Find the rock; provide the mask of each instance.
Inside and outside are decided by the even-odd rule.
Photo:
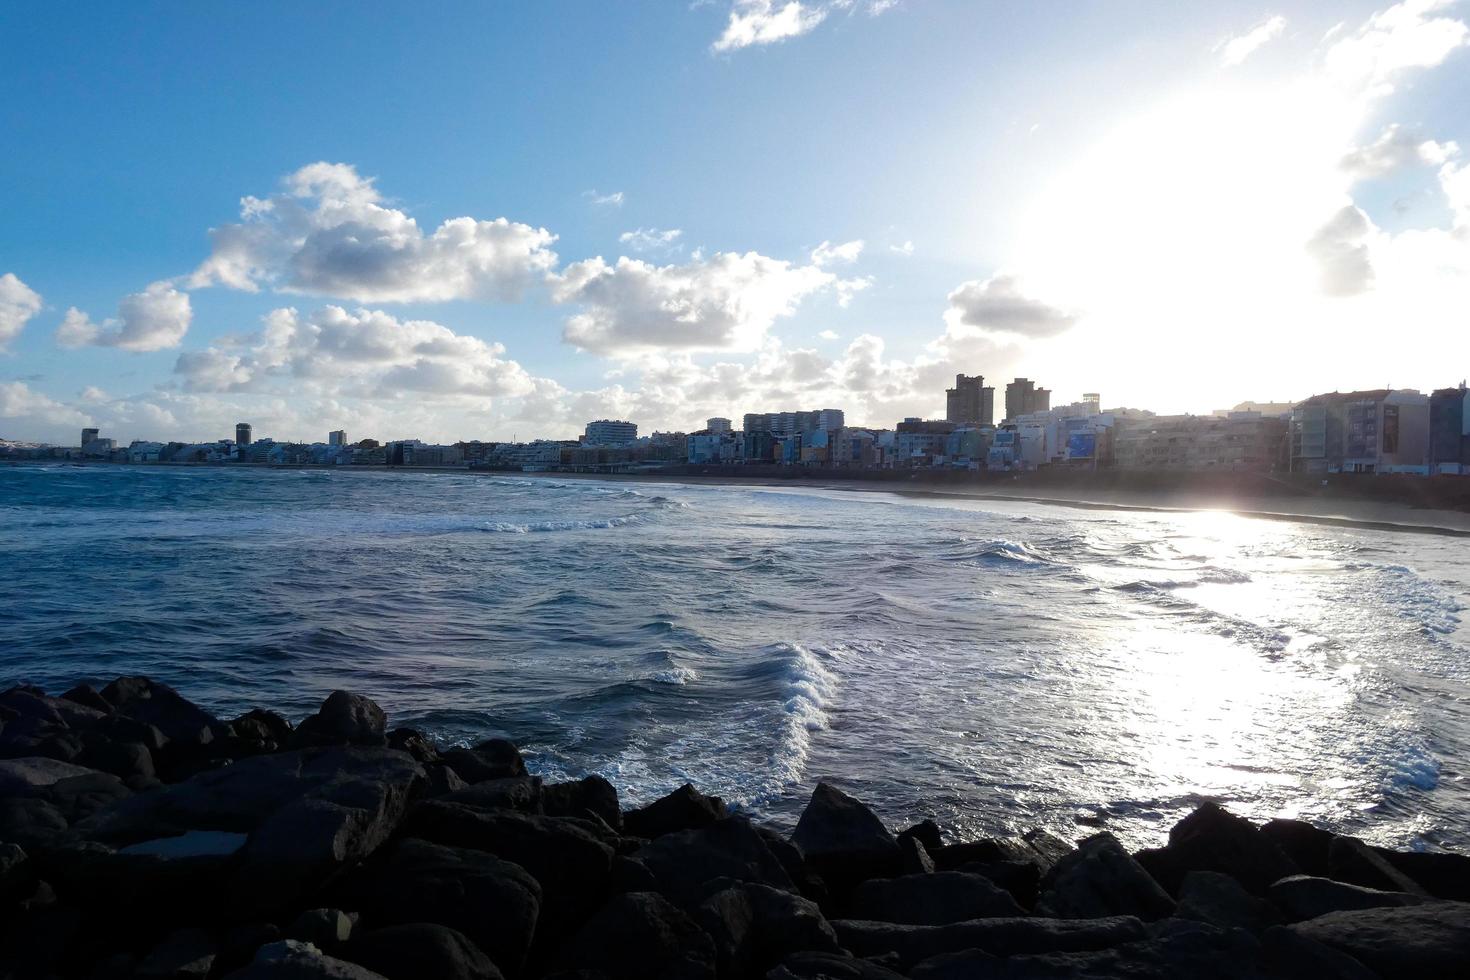
[[[154,725],[120,715],[114,714],[106,717],[91,729],[92,734],[105,737],[115,742],[136,742],[148,748],[151,754],[161,752],[168,743],[167,737]]]
[[[1302,873],[1312,876],[1326,877],[1328,873],[1328,853],[1330,845],[1335,835],[1303,821],[1290,819],[1272,819],[1260,827],[1260,834],[1275,843],[1298,867]]]
[[[766,980],[902,980],[903,975],[886,967],[870,961],[839,954],[803,952],[791,955],[779,966],[766,974]]]
[[[511,974],[519,973],[538,925],[542,897],[541,886],[523,867],[478,850],[441,846],[420,840],[404,839],[341,885],[342,901],[357,904],[363,912],[363,925],[376,929],[386,926],[431,922],[455,929],[484,951],[496,965]]]
[[[763,885],[733,882],[704,900],[695,913],[696,922],[713,939],[720,976],[756,976],[764,973],[791,954],[802,951],[813,951],[837,954],[842,952],[834,931],[814,902],[799,896]]]
[[[1272,977],[1287,978],[1310,977],[1314,980],[1379,980],[1378,975],[1351,956],[1300,935],[1283,926],[1272,926],[1262,935],[1263,963]]]
[[[448,846],[474,848],[517,862],[536,878],[549,905],[556,906],[555,912],[594,909],[605,895],[613,854],[613,847],[598,838],[584,822],[568,818],[547,817],[508,810],[489,810],[434,799],[418,805],[405,822],[404,833]]]
[[[1033,909],[1039,896],[1040,882],[1040,872],[1037,865],[1028,861],[997,861],[988,863],[976,862],[959,866],[958,871],[982,876],[1009,893],[1022,908]]]
[[[552,816],[582,816],[585,811],[591,811],[615,830],[620,830],[624,824],[616,788],[601,776],[591,775],[579,781],[545,785],[542,796],[544,812]]]
[[[1003,918],[978,920],[939,926],[916,926],[853,920],[839,920],[832,923],[842,945],[858,956],[868,957],[891,953],[897,954],[899,969],[903,971],[926,959],[943,954],[975,949],[1003,957],[1026,954],[1104,949],[1126,943],[1146,940],[1148,936],[1142,922],[1134,917],[1123,917],[1077,920],[1038,918]]]
[[[353,963],[325,955],[311,944],[292,940],[284,940],[261,946],[251,964],[228,975],[227,980],[386,980],[381,975]]]
[[[983,877],[961,872],[937,872],[887,879],[873,879],[861,883],[854,892],[850,910],[853,918],[916,925],[938,925],[984,918],[1025,916],[1025,912],[1010,894]]]
[[[1385,891],[1399,891],[1428,897],[1427,891],[1411,878],[1401,872],[1380,855],[1360,841],[1349,837],[1338,836],[1332,840],[1328,854],[1328,877],[1339,881]]]
[[[8,903],[21,900],[34,892],[37,883],[34,866],[24,849],[19,845],[12,843],[0,843],[0,903]]]
[[[281,930],[272,923],[260,922],[251,922],[230,926],[220,933],[214,973],[221,975],[248,965],[261,947],[281,940]]]
[[[715,952],[713,942],[690,917],[655,892],[618,894],[608,901],[565,946],[557,960],[562,970],[593,969],[612,980],[689,980],[715,977]]]
[[[897,863],[897,846],[893,836],[874,813],[864,804],[827,783],[818,782],[792,836],[793,842],[809,860],[817,858],[841,858],[852,855],[865,856],[876,855]]]
[[[185,699],[169,686],[140,676],[119,678],[106,686],[100,693],[121,715],[155,726],[168,740],[188,746],[201,746],[229,733],[227,727],[216,717]]]
[[[59,697],[105,715],[113,712],[113,706],[90,684],[80,683],[62,694]]]
[[[1286,927],[1293,933],[1345,953],[1386,977],[1411,977],[1424,980],[1463,978],[1470,960],[1470,904],[1454,902],[1433,902],[1409,907],[1368,909],[1334,912]]]
[[[0,798],[0,840],[12,842],[26,848],[43,848],[52,844],[67,831],[68,821],[58,808],[43,799],[33,798]]]
[[[42,690],[33,686],[22,685],[12,687],[0,693],[0,710],[8,710],[20,718],[73,730],[84,730],[95,724],[104,716],[104,712],[68,699],[50,697]]]
[[[1232,876],[1253,894],[1262,895],[1272,882],[1301,871],[1270,837],[1263,835],[1255,825],[1215,804],[1206,803],[1179,822],[1170,832],[1169,843],[1165,848],[1139,852],[1136,859],[1170,894],[1178,894],[1184,875],[1190,871],[1212,871]]]
[[[243,741],[255,743],[264,751],[274,751],[278,748],[285,747],[290,741],[293,731],[290,722],[278,713],[260,709],[253,709],[232,721],[230,726],[237,738]]]
[[[152,754],[145,744],[137,742],[117,742],[100,736],[84,737],[82,750],[76,758],[79,763],[93,769],[111,774],[125,781],[132,778],[153,779],[156,775]]]
[[[720,798],[699,793],[691,784],[686,783],[678,789],[643,808],[629,811],[623,815],[623,826],[626,832],[633,836],[653,839],[670,833],[703,828],[728,815],[728,810]]]
[[[210,975],[217,955],[215,946],[208,933],[198,929],[184,929],[170,934],[143,959],[133,975],[138,978],[147,978],[161,980],[202,980]]]
[[[779,859],[774,855],[758,831],[743,817],[728,817],[700,829],[664,834],[638,850],[635,857],[654,875],[663,893],[681,904],[695,905],[703,895],[706,883],[718,878],[768,885],[784,891],[795,892],[795,886]]]
[[[1110,833],[1103,832],[1081,841],[1076,850],[1057,863],[1042,881],[1037,907],[1038,912],[1064,918],[1102,918],[1116,916],[1135,916],[1148,922],[1173,914],[1175,903],[1165,891]]]
[[[899,868],[902,874],[907,875],[932,873],[937,869],[925,846],[917,837],[899,835],[898,842],[900,853],[900,861]]]
[[[1180,918],[1205,922],[1223,929],[1238,928],[1254,933],[1259,933],[1280,920],[1271,904],[1248,893],[1235,879],[1217,872],[1190,871],[1184,877],[1175,914]]]
[[[941,829],[933,819],[926,819],[898,833],[898,840],[900,844],[907,839],[913,839],[922,845],[927,852],[933,852],[944,846]]]
[[[472,784],[488,780],[523,777],[527,775],[524,761],[517,747],[506,739],[490,739],[471,748],[455,748],[443,753],[443,758],[465,782]]]
[[[425,796],[429,798],[441,798],[449,794],[465,788],[469,785],[449,766],[444,762],[424,763],[426,775]]]
[[[444,802],[464,804],[483,809],[511,809],[529,813],[539,814],[543,812],[543,786],[540,777],[523,776],[487,780],[470,784],[464,784],[458,789],[439,798]]]
[[[502,973],[485,953],[458,930],[437,923],[420,922],[386,927],[354,937],[343,956],[392,980],[418,980],[427,976],[439,980],[502,980]]]
[[[323,745],[339,745],[386,746],[386,712],[370,698],[338,689],[327,697],[316,714],[306,717],[291,735],[293,744],[300,746]]]
[[[1032,829],[1020,837],[998,838],[948,845],[938,849],[929,849],[937,870],[958,870],[968,865],[979,863],[990,865],[1006,862],[1029,863],[1036,866],[1038,877],[1046,874],[1063,858],[1075,850],[1071,844],[1040,829]]]
[[[233,856],[243,848],[249,839],[247,834],[218,831],[189,831],[179,835],[139,842],[118,849],[117,853],[123,855],[158,857],[173,860],[183,860],[201,858],[227,859]]]
[[[42,757],[0,760],[0,797],[35,796],[62,780],[78,776],[94,775],[95,770],[66,762]]]
[[[1470,901],[1470,856],[1450,853],[1415,851],[1406,852],[1375,848],[1374,850],[1400,872],[1411,878],[1431,895],[1437,898],[1460,901]]]
[[[291,923],[285,933],[288,938],[307,942],[324,951],[333,951],[351,939],[355,919],[339,909],[329,908],[318,908],[301,912]]]
[[[1273,884],[1268,891],[1268,898],[1279,909],[1288,922],[1296,922],[1339,911],[1418,905],[1430,900],[1420,895],[1403,892],[1384,891],[1313,876],[1298,875],[1286,878]]]
[[[442,756],[438,749],[421,733],[414,729],[406,728],[398,728],[387,733],[387,745],[397,750],[407,752],[422,764],[427,765],[442,762]]]

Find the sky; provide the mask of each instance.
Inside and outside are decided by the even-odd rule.
[[[1060,405],[1100,391],[1105,405],[1179,414],[1365,387],[1447,388],[1470,370],[1470,0],[1355,3],[1088,2],[1021,4],[952,0],[709,0],[657,2],[194,4],[172,3],[0,5],[0,438],[74,444],[83,425],[120,440],[219,440],[248,420],[258,436],[318,442],[340,427],[352,438],[494,439],[573,438],[591,418],[629,418],[643,431],[700,429],[710,415],[841,407],[850,423],[886,427],[907,416],[940,417],[955,373],[1036,379]]]

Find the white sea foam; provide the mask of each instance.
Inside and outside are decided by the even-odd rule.
[[[656,683],[680,686],[685,685],[699,678],[699,674],[690,668],[682,667],[674,667],[658,671],[650,675],[648,679]]]
[[[773,768],[780,783],[790,783],[801,780],[810,751],[813,733],[827,729],[830,723],[829,710],[834,703],[838,682],[836,675],[826,667],[820,654],[799,644],[789,644],[790,656],[782,678],[786,686],[784,706],[785,728],[772,755]]]

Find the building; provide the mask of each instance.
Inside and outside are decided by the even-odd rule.
[[[250,423],[241,422],[236,425],[236,436],[235,440],[237,445],[242,447],[250,445],[252,441],[252,428]]]
[[[791,411],[771,413],[749,413],[744,416],[744,432],[760,431],[770,432],[779,438],[821,429],[830,431],[842,428],[845,423],[843,410],[834,409],[804,411]]]
[[[1463,381],[1459,387],[1436,390],[1430,396],[1429,468],[1431,474],[1449,474],[1470,475],[1470,392]]]
[[[1282,460],[1287,436],[1287,424],[1284,419],[1263,417],[1257,413],[1240,412],[1226,417],[1185,415],[1156,417],[1138,420],[1119,420],[1113,432],[1111,449],[1113,465],[1125,469],[1164,469],[1269,472],[1277,468]]]
[[[329,433],[328,446],[340,448],[347,446],[347,438],[345,430],[335,430]]]
[[[83,448],[98,438],[100,430],[97,428],[83,428],[81,431],[81,438],[79,446]]]
[[[625,445],[637,441],[637,427],[635,423],[619,420],[604,420],[589,422],[586,426],[582,442],[586,445],[599,446]]]
[[[686,439],[686,461],[691,464],[733,464],[741,455],[741,435],[728,429],[720,430],[709,429],[704,431],[689,434]]]
[[[1051,390],[1036,387],[1035,383],[1028,379],[1019,377],[1006,386],[1005,398],[1006,412],[1005,419],[1010,422],[1022,416],[1049,410]]]
[[[1322,473],[1430,473],[1430,398],[1412,389],[1376,389],[1352,392],[1315,395],[1294,406],[1290,421],[1290,466],[1293,472]]]
[[[732,431],[732,423],[729,418],[714,417],[707,420],[706,431],[710,433],[728,433]]]
[[[949,437],[957,428],[956,423],[939,420],[927,420],[910,416],[895,426],[895,445],[894,464],[900,467],[920,467],[934,465],[937,459],[945,458],[948,449]]]
[[[983,375],[969,376],[957,374],[955,387],[946,390],[946,420],[957,424],[993,426],[994,402],[994,388],[985,386]]]

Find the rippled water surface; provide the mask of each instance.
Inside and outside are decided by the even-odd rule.
[[[372,694],[401,723],[453,740],[507,734],[545,776],[604,773],[637,803],[689,780],[776,821],[792,821],[816,778],[832,777],[897,823],[926,816],[977,833],[1044,825],[1075,838],[1078,814],[1100,814],[1130,844],[1153,842],[1200,798],[1220,798],[1247,815],[1295,815],[1395,845],[1470,846],[1470,669],[1460,615],[1470,599],[1470,545],[1464,539],[1249,519],[1225,514],[1095,512],[1019,502],[967,501],[834,491],[372,472],[0,466],[0,677],[61,689],[80,679],[146,672],[226,715],[260,703],[300,717],[337,686]]]

